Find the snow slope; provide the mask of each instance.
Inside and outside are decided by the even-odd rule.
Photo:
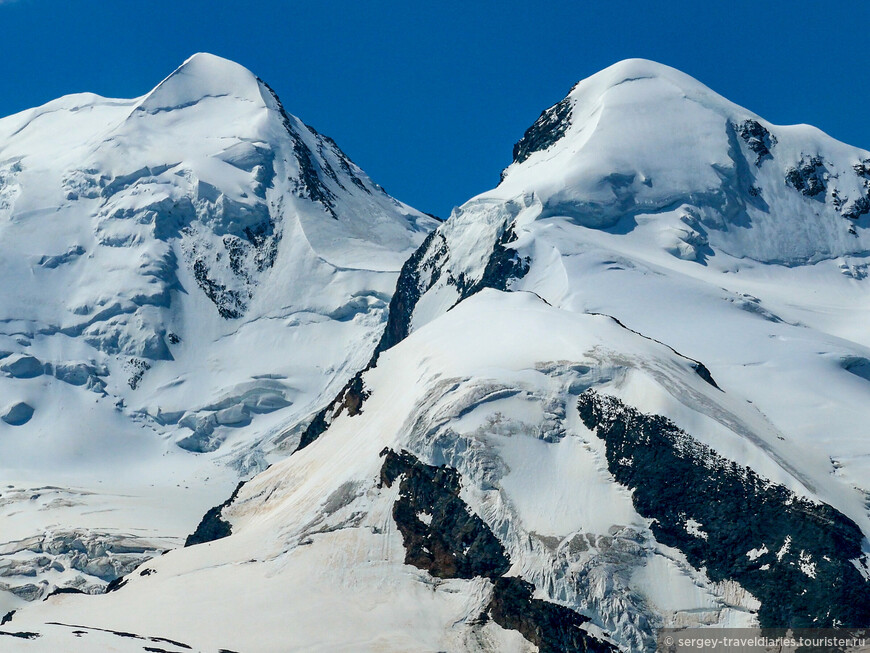
[[[610,625],[621,620],[622,601],[641,602],[639,582],[628,597],[618,595],[590,561],[629,546],[643,553],[626,570],[611,562],[607,575],[623,577],[648,564],[666,566],[684,586],[678,607],[700,611],[699,619],[746,621],[718,588],[687,566],[678,553],[656,545],[627,494],[609,480],[600,444],[578,419],[572,403],[587,386],[662,394],[650,375],[663,374],[688,390],[710,398],[718,392],[696,376],[688,361],[602,317],[575,315],[549,307],[531,294],[487,291],[471,299],[388,352],[365,378],[371,394],[363,413],[353,418],[343,414],[319,440],[246,484],[228,513],[237,534],[228,538],[168,554],[147,564],[154,572],[142,577],[137,570],[121,590],[98,597],[65,596],[50,599],[50,621],[162,636],[187,643],[197,650],[455,650],[526,650],[497,625],[476,623],[493,591],[487,579],[438,579],[403,563],[405,551],[391,512],[398,488],[378,487],[383,448],[405,449],[436,464],[449,464],[463,474],[462,499],[491,525],[510,551],[512,574],[523,574],[578,606],[607,611]],[[11,622],[18,631],[38,629],[24,610]],[[569,568],[584,576],[581,586],[566,582]],[[608,361],[616,351],[624,361],[620,366]],[[208,629],[193,624],[207,614]],[[145,614],[137,613],[136,605],[149,605]]]
[[[0,385],[3,394],[0,458],[5,487],[0,497],[4,552],[13,556],[1,582],[13,588],[30,585],[27,598],[46,594],[48,584],[72,582],[95,589],[136,564],[81,546],[94,532],[106,537],[136,535],[148,538],[147,550],[168,549],[191,531],[206,508],[224,499],[237,481],[265,467],[271,450],[278,455],[293,440],[294,426],[319,407],[320,395],[334,393],[367,359],[377,339],[400,265],[436,222],[388,196],[329,140],[287,113],[268,86],[243,67],[212,55],[197,53],[141,99],[117,100],[79,93],[0,120],[0,273],[6,281],[0,293]],[[0,610],[21,602],[0,591]],[[39,559],[39,563],[18,564],[23,554]],[[29,542],[36,536],[62,544]]]
[[[368,342],[380,353],[343,388],[326,388],[298,450],[248,481],[218,514],[233,534],[151,559],[108,594],[91,597],[63,594],[16,612],[4,630],[35,635],[15,640],[20,651],[85,650],[97,644],[135,651],[148,638],[166,638],[198,650],[653,651],[657,631],[664,626],[870,626],[870,445],[861,430],[870,417],[870,344],[866,336],[870,153],[837,142],[812,128],[774,126],[672,68],[630,59],[579,83],[563,101],[545,111],[517,144],[500,186],[465,203],[404,262],[386,320]]]
[[[556,141],[508,167],[500,186],[467,202],[432,237],[418,267],[415,308],[402,317],[411,332],[483,286],[531,291],[563,311],[610,314],[629,327],[703,363],[725,392],[739,394],[770,422],[769,435],[753,434],[809,486],[868,528],[866,512],[870,476],[863,439],[855,427],[866,420],[868,340],[863,318],[869,309],[865,262],[870,249],[870,200],[870,153],[834,141],[811,126],[777,127],[731,103],[682,73],[652,62],[629,59],[579,83],[560,105],[567,106]],[[824,161],[814,172],[825,190],[809,196],[788,181],[803,157]],[[546,141],[549,109],[518,144],[521,159],[524,142]],[[768,153],[760,156],[752,132],[761,134]]]

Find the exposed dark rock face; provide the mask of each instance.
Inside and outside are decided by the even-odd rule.
[[[229,498],[221,504],[210,509],[204,515],[196,529],[192,534],[188,536],[185,542],[185,547],[212,541],[226,537],[232,534],[231,524],[222,518],[222,510],[232,504],[241,489],[244,485],[246,481],[242,481],[237,486]]]
[[[380,353],[395,346],[409,335],[414,310],[420,298],[440,280],[450,254],[447,243],[439,229],[430,234],[403,266],[393,297],[390,302],[388,322],[369,367],[373,367]],[[456,287],[460,296],[457,303],[486,288],[506,291],[512,280],[521,278],[529,271],[529,260],[520,258],[516,251],[507,246],[516,240],[516,234],[511,224],[500,235],[496,240],[480,280],[474,281],[467,280],[464,275],[447,277],[447,283]]]
[[[786,172],[786,183],[806,196],[810,197],[814,197],[825,192],[827,188],[825,179],[826,173],[824,162],[820,156],[813,156],[811,157],[803,157],[798,166],[788,168]]]
[[[862,216],[870,213],[870,192],[867,196],[859,198],[847,208],[843,209],[841,212],[844,217],[853,220],[857,220]]]
[[[579,397],[578,408],[583,423],[605,442],[608,468],[618,482],[631,490],[636,511],[652,520],[651,529],[660,543],[680,549],[695,568],[705,568],[712,581],[734,580],[760,601],[759,620],[762,627],[865,627],[870,625],[870,586],[854,564],[866,565],[862,557],[863,534],[853,521],[829,505],[813,503],[727,459],[685,433],[664,417],[645,415],[615,399],[588,390]]]
[[[517,239],[513,224],[506,228],[495,242],[483,274],[480,280],[470,284],[463,276],[455,280],[450,278],[450,282],[454,282],[460,293],[460,298],[457,303],[486,288],[490,288],[502,291],[506,291],[512,280],[520,279],[526,275],[530,268],[530,260],[521,258],[515,249],[506,247]]]
[[[112,630],[98,627],[48,621],[47,625],[57,626],[74,629],[73,633],[80,634],[85,634],[89,631],[95,631],[112,634],[118,637],[158,643],[166,643],[187,650],[193,650],[191,646],[185,643],[164,637],[154,636],[144,636],[129,632]],[[162,650],[158,648],[145,646],[143,650]]]
[[[320,410],[306,427],[301,435],[299,443],[293,453],[295,453],[303,449],[312,443],[323,433],[327,430],[331,421],[327,421],[328,417],[333,416],[337,403],[342,395],[341,393],[326,407]],[[361,377],[361,371],[354,378]],[[342,391],[345,392],[348,386]]]
[[[324,208],[333,218],[338,219],[335,210],[335,195],[321,180],[318,172],[318,168],[313,159],[310,151],[289,123],[284,122],[294,141],[293,149],[300,171],[300,176],[296,183],[296,192],[300,196],[321,204]],[[334,176],[335,172],[330,170]]]
[[[278,242],[279,234],[276,233],[276,229],[274,221],[270,219],[255,225],[245,227],[243,231],[246,240],[253,248],[255,252],[254,259],[255,268],[258,272],[262,272],[273,266],[277,255]]]
[[[59,587],[52,591],[44,597],[43,601],[46,601],[50,598],[57,595],[66,594],[87,594],[80,589],[73,587]],[[111,585],[116,581],[111,581],[113,582],[108,584]]]
[[[130,358],[126,363],[125,367],[131,374],[127,381],[131,389],[135,390],[138,386],[145,373],[151,368],[151,365],[145,360],[138,358]]]
[[[717,389],[721,390],[721,389],[716,382],[708,368],[702,363],[698,361],[695,361],[692,366],[696,374],[707,383]]]
[[[339,393],[327,406],[317,413],[302,433],[299,444],[294,453],[303,449],[313,442],[328,429],[333,420],[346,410],[350,416],[358,415],[369,393],[364,389],[363,374],[374,366],[379,352],[376,352],[367,367],[358,372],[354,376],[342,389]]]
[[[204,243],[196,225],[185,227],[180,230],[187,260],[197,283],[225,319],[234,319],[244,314],[258,284],[258,275],[273,266],[282,232],[264,201],[251,208],[228,199],[215,188],[210,192],[203,190],[204,184],[200,183],[201,198],[199,211],[206,219],[214,222],[214,235],[220,235],[219,244]],[[269,171],[259,176],[268,179],[274,175],[271,151],[257,167]]]
[[[835,189],[834,196],[835,205],[844,217],[853,220],[857,220],[864,215],[870,214],[870,158],[853,165],[853,169],[858,177],[864,189],[863,194],[856,198],[854,202],[849,203],[844,201]]]
[[[223,284],[210,278],[207,264],[201,257],[194,260],[193,273],[198,285],[215,305],[222,318],[229,319],[234,319],[242,317],[247,307],[246,301],[237,290],[229,289]]]
[[[405,563],[428,571],[431,575],[442,578],[471,578],[479,576],[495,578],[505,573],[511,566],[504,548],[489,528],[478,516],[474,515],[459,497],[460,478],[455,469],[426,465],[408,452],[396,453],[388,449],[381,452],[384,459],[380,477],[381,484],[390,487],[401,476],[400,495],[393,507],[393,517],[402,535],[406,551]]]
[[[8,612],[0,619],[0,626],[4,625],[12,620],[13,617],[16,611],[17,610],[12,610]]]
[[[381,485],[390,487],[400,478],[400,494],[393,506],[393,517],[402,535],[406,552],[405,563],[425,570],[433,576],[441,578],[463,578],[486,577],[493,580],[494,591],[484,617],[488,616],[505,629],[516,630],[545,653],[555,653],[579,651],[616,652],[612,646],[595,638],[579,627],[590,620],[565,606],[533,598],[534,586],[521,578],[503,576],[511,566],[507,552],[486,523],[472,512],[460,497],[460,474],[450,467],[426,465],[406,451],[398,453],[385,448],[381,453],[384,460],[380,476]]]
[[[777,143],[777,139],[768,130],[755,120],[749,119],[737,125],[734,125],[735,130],[746,143],[748,148],[757,155],[755,162],[756,166],[761,166],[763,160],[772,156],[771,149]]]
[[[0,631],[0,636],[10,636],[14,638],[25,639],[31,640],[40,637],[40,633],[30,632],[14,632]]]
[[[259,80],[272,96],[280,112],[283,124],[293,142],[293,150],[300,172],[299,178],[295,180],[295,191],[298,196],[319,203],[330,216],[337,220],[337,215],[335,211],[335,195],[324,182],[321,176],[321,168],[315,161],[311,152],[301,137],[274,90],[262,80]],[[322,172],[327,176],[337,180],[337,175],[324,158],[325,168]],[[324,140],[316,131],[311,130],[321,144]]]
[[[125,586],[129,581],[124,576],[120,576],[113,580],[107,585],[105,589],[105,593],[110,593],[118,590]]]
[[[358,169],[350,159],[339,147],[335,141],[331,137],[321,134],[312,126],[306,125],[309,130],[318,137],[318,152],[325,161],[325,150],[329,148],[339,161],[339,165],[343,171],[355,186],[367,194],[371,195],[371,191],[357,174]],[[345,188],[341,183],[331,166],[327,166],[326,172],[335,183],[344,190]]]
[[[389,305],[387,325],[375,351],[374,360],[382,352],[396,345],[409,335],[411,319],[414,309],[422,294],[436,283],[440,277],[442,269],[441,265],[448,256],[447,243],[438,229],[429,234],[421,245],[403,265],[396,288]],[[421,280],[423,273],[428,274],[428,283],[423,287]]]
[[[513,147],[513,159],[517,164],[525,161],[534,152],[547,149],[559,140],[565,133],[569,125],[572,108],[570,98],[566,97],[555,105],[543,111],[533,125],[527,129],[522,138]]]
[[[559,653],[579,651],[614,653],[618,650],[610,644],[594,638],[579,626],[590,620],[578,613],[564,606],[533,598],[534,586],[521,578],[513,577],[503,577],[495,580],[492,598],[486,612],[492,620],[503,628],[517,631],[539,648],[540,653]]]

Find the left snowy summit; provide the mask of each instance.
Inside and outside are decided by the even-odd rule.
[[[400,267],[437,222],[387,195],[328,138],[286,112],[272,89],[244,67],[214,55],[197,53],[143,97],[127,101],[77,93],[0,120],[0,377],[0,467],[4,480],[0,501],[0,613],[63,586],[94,592],[156,552],[182,542],[206,508],[224,499],[237,480],[263,468],[283,450],[291,450],[320,397],[333,394],[368,360],[381,330]]]

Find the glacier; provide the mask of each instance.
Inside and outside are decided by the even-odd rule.
[[[870,420],[867,259],[870,248],[870,152],[835,141],[812,126],[776,126],[672,68],[646,60],[624,60],[579,83],[522,135],[497,187],[469,200],[441,224],[387,196],[330,141],[285,112],[269,87],[238,65],[197,54],[147,96],[131,101],[76,96],[0,121],[0,141],[19,154],[2,164],[3,262],[16,282],[2,297],[5,356],[0,364],[13,423],[33,408],[28,421],[4,425],[0,457],[12,482],[1,494],[4,633],[23,651],[244,650],[654,651],[662,627],[870,627],[870,446],[861,429]],[[66,160],[41,149],[55,132]]]

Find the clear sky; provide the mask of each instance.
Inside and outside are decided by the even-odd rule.
[[[72,92],[89,91],[105,96],[134,97],[145,93],[195,51],[207,51],[238,61],[267,81],[278,93],[289,111],[331,137],[389,193],[421,209],[446,217],[453,206],[496,185],[500,170],[509,163],[513,144],[544,108],[561,99],[575,82],[619,60],[635,56],[653,59],[687,72],[725,96],[776,123],[810,122],[841,140],[870,150],[870,1],[744,0],[600,1],[550,2],[477,0],[413,2],[310,0],[303,2],[268,0],[0,0],[0,58],[3,74],[0,89],[0,115],[6,115]]]

